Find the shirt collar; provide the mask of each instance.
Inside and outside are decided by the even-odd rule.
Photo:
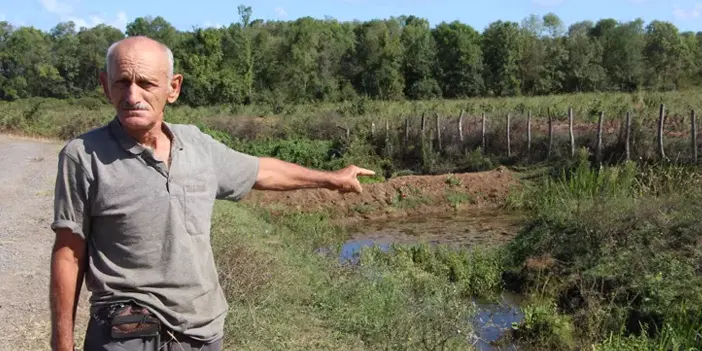
[[[146,148],[129,135],[123,128],[117,116],[109,123],[111,132],[121,146],[127,151],[135,155],[138,155],[144,152]],[[183,145],[182,141],[178,135],[174,131],[171,124],[164,121],[162,123],[166,132],[170,134],[172,141],[172,149],[182,149]]]

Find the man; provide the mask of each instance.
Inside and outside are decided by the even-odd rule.
[[[91,293],[91,316],[84,346],[86,350],[221,350],[227,304],[219,284],[210,246],[210,222],[214,199],[239,200],[250,190],[289,190],[307,188],[323,188],[348,192],[362,191],[356,176],[374,175],[372,171],[352,166],[333,172],[321,172],[270,158],[259,158],[233,151],[192,126],[164,123],[164,107],[178,98],[183,77],[173,72],[173,56],[170,50],[159,42],[143,37],[130,37],[116,43],[108,50],[106,71],[99,76],[105,95],[115,107],[116,116],[109,124],[86,133],[68,142],[59,155],[55,194],[55,217],[51,227],[56,234],[51,263],[50,301],[52,310],[52,346],[54,350],[73,350],[75,313],[84,275],[86,284]]]

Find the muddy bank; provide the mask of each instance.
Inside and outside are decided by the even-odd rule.
[[[364,184],[364,191],[360,194],[343,194],[323,189],[286,192],[270,192],[252,191],[243,202],[262,206],[272,210],[295,210],[305,212],[327,212],[335,218],[342,218],[349,223],[360,219],[369,220],[423,215],[452,213],[456,211],[490,208],[497,208],[504,204],[512,188],[519,184],[514,172],[503,166],[491,171],[459,174],[426,176],[406,176],[394,178],[382,183]]]

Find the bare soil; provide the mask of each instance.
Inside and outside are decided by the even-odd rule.
[[[434,213],[444,213],[448,211],[498,207],[504,204],[512,188],[518,185],[518,181],[513,172],[503,166],[492,171],[458,174],[430,176],[406,176],[394,178],[382,183],[363,184],[363,192],[359,194],[343,194],[325,189],[303,190],[281,193],[257,191],[250,193],[244,201],[275,210],[293,209],[305,212],[326,212],[335,217],[350,221],[411,216]],[[457,207],[447,197],[459,194],[467,195]]]
[[[49,350],[50,324],[49,293],[50,254],[53,243],[53,233],[50,228],[53,214],[53,190],[57,161],[57,154],[63,144],[52,141],[23,137],[0,135],[0,210],[0,294],[0,350]],[[87,315],[84,307],[88,305],[83,301],[80,308],[78,333],[86,323]],[[82,294],[83,300],[88,297],[84,290]]]

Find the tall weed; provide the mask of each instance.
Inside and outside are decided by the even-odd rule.
[[[667,164],[639,164],[629,163],[619,166],[592,167],[585,152],[574,162],[563,165],[521,195],[515,204],[528,211],[533,218],[520,235],[508,247],[508,265],[523,288],[535,295],[556,298],[560,309],[573,315],[573,321],[581,339],[599,342],[607,335],[640,335],[647,330],[661,331],[646,337],[657,343],[668,334],[683,344],[697,342],[697,338],[675,310],[681,303],[689,307],[687,315],[698,316],[702,311],[702,277],[699,273],[699,263],[702,256],[702,220],[695,213],[702,211],[702,193],[699,189],[699,175],[692,167]],[[634,338],[616,342],[639,342]],[[670,330],[661,334],[664,327]]]

